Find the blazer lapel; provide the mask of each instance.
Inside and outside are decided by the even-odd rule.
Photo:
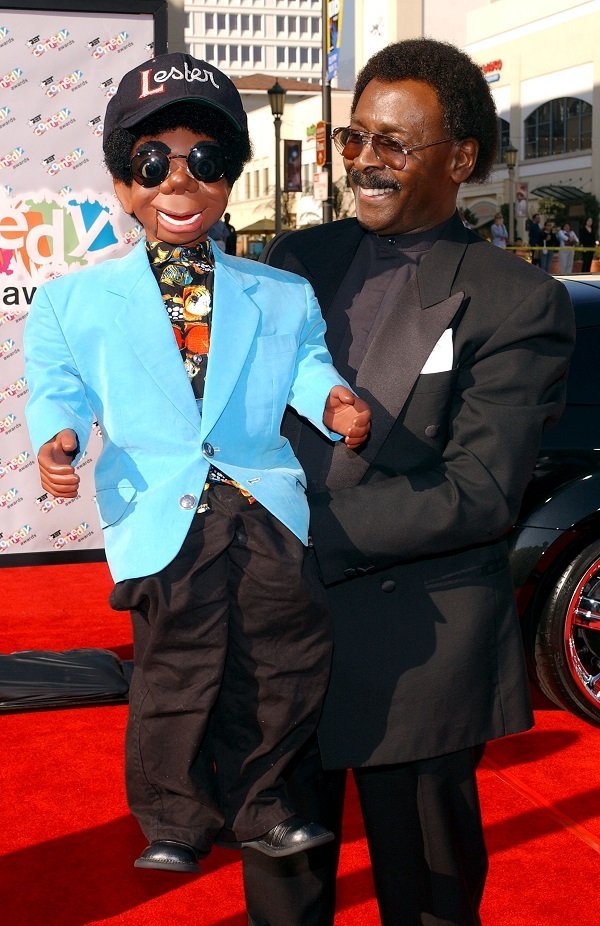
[[[464,292],[449,294],[458,264],[464,253],[465,242],[439,240],[433,247],[417,273],[401,292],[399,300],[374,338],[357,373],[357,391],[372,407],[371,433],[363,450],[351,451],[341,441],[336,445],[327,481],[328,488],[335,489],[356,485],[362,478],[377,454],[403,407],[421,370],[437,341],[456,315],[464,299]]]
[[[202,431],[205,435],[215,424],[229,400],[245,364],[257,330],[260,312],[247,290],[257,285],[257,278],[247,273],[242,273],[235,267],[235,258],[227,258],[219,252],[215,257],[215,278],[213,314],[210,351],[202,415]]]
[[[128,255],[117,262],[107,284],[107,289],[122,299],[122,305],[116,317],[116,324],[128,348],[136,354],[141,364],[153,378],[158,388],[166,395],[173,405],[194,427],[199,429],[200,420],[195,400],[158,287],[147,258],[144,240]]]

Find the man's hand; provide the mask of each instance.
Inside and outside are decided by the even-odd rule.
[[[349,448],[353,449],[361,445],[365,441],[370,429],[371,413],[368,404],[343,386],[338,385],[332,388],[327,399],[323,418],[323,422],[328,429],[344,436],[344,442]]]
[[[44,489],[56,497],[73,498],[77,496],[80,478],[75,472],[71,462],[77,451],[78,445],[77,434],[71,429],[64,429],[43,445],[38,454],[38,461],[41,483]]]

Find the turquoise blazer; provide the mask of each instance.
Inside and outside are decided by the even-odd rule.
[[[109,566],[115,581],[152,574],[175,558],[188,531],[211,463],[236,480],[306,544],[309,518],[304,473],[279,427],[287,403],[330,438],[338,438],[321,423],[326,400],[333,385],[348,385],[334,370],[324,340],[325,325],[312,289],[302,277],[255,262],[227,255],[215,247],[215,273],[211,343],[202,413],[198,409],[142,240],[128,255],[49,281],[35,292],[24,336],[26,374],[30,393],[26,413],[34,452],[65,427],[75,430],[83,452],[95,419],[100,425],[104,444],[95,468],[96,498]]]

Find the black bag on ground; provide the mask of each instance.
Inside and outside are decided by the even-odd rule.
[[[99,649],[77,649],[63,652],[39,651],[24,651],[0,656],[0,713],[7,713],[16,711],[123,703],[127,702],[132,663],[122,661],[111,651]]]

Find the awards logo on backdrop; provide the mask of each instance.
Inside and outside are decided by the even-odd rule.
[[[123,74],[154,53],[166,50],[164,35],[158,44],[156,9],[166,12],[166,2],[128,4],[128,12],[94,12],[92,3],[68,11],[30,10],[0,7],[0,408],[0,566],[55,559],[97,558],[82,551],[103,551],[103,542],[94,499],[93,468],[103,440],[98,425],[78,466],[81,482],[77,499],[56,499],[42,491],[24,416],[28,390],[24,372],[22,342],[24,324],[36,287],[47,280],[124,253],[141,237],[141,227],[122,211],[112,191],[112,181],[102,162],[103,113]],[[84,311],[94,312],[93,296]]]

